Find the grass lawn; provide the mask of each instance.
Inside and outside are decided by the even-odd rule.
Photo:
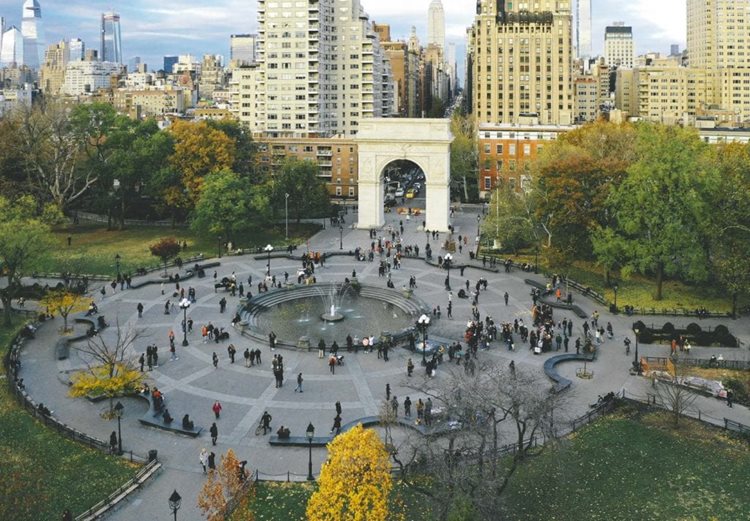
[[[702,307],[715,312],[731,312],[731,298],[719,287],[707,283],[692,285],[676,280],[665,280],[663,284],[663,300],[655,300],[656,286],[654,279],[638,274],[634,274],[626,280],[613,273],[612,277],[617,280],[618,288],[617,302],[619,307],[626,305],[656,310],[681,308],[692,310]],[[578,261],[569,270],[568,276],[573,280],[591,288],[597,292],[604,295],[610,302],[614,302],[614,289],[606,287],[604,270],[590,262]],[[501,254],[498,258],[512,258],[516,263],[528,262],[533,264],[535,260],[534,253],[517,255]],[[560,272],[548,267],[543,252],[539,254],[540,272]],[[740,301],[738,306],[747,305],[747,302]]]
[[[187,242],[187,249],[182,253],[183,259],[202,253],[207,257],[215,257],[218,252],[218,239],[213,237],[199,236],[187,228],[143,227],[133,227],[123,231],[107,230],[106,226],[85,224],[56,230],[53,236],[59,245],[40,268],[41,272],[59,272],[63,270],[89,274],[116,275],[115,255],[119,254],[121,258],[121,271],[132,272],[139,267],[151,267],[159,264],[159,259],[150,254],[149,245],[165,237],[173,237],[182,242]],[[239,238],[234,245],[235,248],[248,248],[270,244],[279,247],[286,245],[284,226],[260,230]],[[292,244],[299,244],[318,231],[319,226],[306,224],[298,225],[290,223],[290,238],[288,242]],[[66,246],[69,235],[72,239],[71,247]]]
[[[124,460],[106,455],[67,439],[35,420],[18,405],[3,381],[0,385],[0,487],[0,519],[19,521],[60,520],[64,508],[69,508],[75,516],[103,499],[135,474],[137,468]],[[21,323],[12,328],[0,327],[0,355],[4,355],[10,342]]]
[[[547,520],[614,521],[648,520],[652,521],[745,520],[750,509],[750,486],[747,481],[750,470],[750,449],[747,442],[725,437],[723,432],[705,427],[697,422],[685,421],[684,426],[676,431],[671,428],[671,419],[664,413],[650,413],[640,419],[620,413],[605,418],[582,430],[564,442],[559,450],[544,453],[528,465],[521,468],[513,478],[506,496],[511,521]]]

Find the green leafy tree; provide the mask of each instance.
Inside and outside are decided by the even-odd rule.
[[[699,138],[697,132],[687,129],[648,124],[638,126],[637,160],[628,170],[628,175],[620,185],[613,188],[607,206],[614,219],[613,233],[606,233],[602,227],[593,235],[594,248],[601,252],[611,248],[620,248],[623,253],[623,275],[633,272],[654,274],[656,278],[656,299],[661,300],[664,276],[677,276],[696,281],[705,280],[708,274],[708,254],[706,246],[705,226],[709,212],[709,195],[715,184],[714,171],[707,160],[706,147]]]
[[[239,122],[229,119],[211,120],[207,121],[208,126],[221,131],[234,141],[236,154],[231,170],[243,177],[247,177],[255,184],[261,183],[265,179],[258,175],[257,160],[257,146],[253,141],[251,135]]]
[[[12,300],[18,296],[22,286],[22,278],[32,273],[47,254],[52,244],[52,239],[48,220],[50,215],[36,215],[37,203],[32,197],[26,196],[12,203],[4,198],[0,197],[0,272],[6,283],[0,289],[0,299],[3,305],[5,326],[10,326],[12,321]]]
[[[477,172],[478,156],[476,146],[476,141],[473,130],[474,126],[473,120],[464,116],[457,110],[453,115],[451,121],[451,129],[454,139],[451,145],[450,163],[453,195],[461,197],[464,202],[474,201],[478,200],[479,195],[477,181]]]
[[[494,191],[489,205],[487,217],[482,226],[482,232],[484,236],[496,237],[500,247],[506,251],[516,252],[523,247],[537,242],[538,236],[532,198],[524,192],[517,192],[505,184]]]
[[[165,271],[163,275],[167,276],[167,264],[169,260],[178,256],[181,250],[181,247],[178,241],[172,237],[164,238],[149,246],[149,249],[152,255],[160,258],[164,264]]]
[[[247,229],[253,224],[260,225],[264,221],[256,219],[259,214],[254,211],[253,205],[254,197],[252,186],[247,178],[243,178],[231,171],[224,170],[208,175],[204,180],[202,193],[194,211],[191,226],[195,231],[210,234],[214,236],[222,234],[229,241],[234,240],[237,234]]]
[[[285,194],[289,194],[288,205],[290,216],[299,223],[304,218],[324,217],[329,215],[330,209],[330,199],[324,181],[318,177],[318,165],[310,161],[302,161],[294,159],[289,159],[283,163],[281,170],[272,181],[272,194],[270,199],[271,207],[277,211],[285,209]]]

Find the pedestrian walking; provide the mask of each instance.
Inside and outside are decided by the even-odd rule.
[[[399,416],[398,415],[398,401],[397,396],[394,395],[391,401],[391,407],[395,417]]]
[[[251,363],[251,354],[249,348],[246,348],[246,349],[243,354],[243,355],[245,362],[245,367],[250,367]]]
[[[405,417],[410,418],[411,418],[411,405],[412,403],[409,396],[408,395],[404,401],[404,413]]]
[[[214,352],[212,355],[212,362],[214,367],[217,368],[218,366],[218,357],[216,353]]]
[[[213,405],[212,404],[212,409],[215,415],[215,419],[220,419],[220,415],[222,408],[222,406],[219,401],[215,401]]]
[[[386,385],[386,401],[390,401],[391,389],[390,385],[388,382]]]
[[[203,470],[204,474],[208,473],[207,472],[208,460],[209,454],[206,448],[202,448],[199,455],[199,460]]]
[[[272,420],[272,416],[266,411],[262,415],[261,419],[261,423],[263,430],[263,434],[265,435],[268,431],[272,430],[270,425]]]
[[[411,358],[409,358],[407,362],[407,376],[410,377],[411,377],[414,369],[414,364]]]
[[[301,372],[300,372],[297,377],[297,385],[294,391],[297,392],[299,391],[301,394],[303,391],[302,387],[303,381],[303,377]]]
[[[321,359],[325,357],[326,345],[324,340],[320,339],[318,346],[318,355],[319,359]]]
[[[509,296],[508,292],[505,292],[504,295],[504,301],[506,306],[508,306],[509,300]]]
[[[142,352],[138,360],[140,367],[140,372],[144,372],[145,355]]]
[[[230,363],[233,364],[235,363],[235,359],[236,349],[233,344],[230,344],[227,349],[230,360]]]
[[[212,442],[212,446],[217,444],[218,432],[218,428],[215,422],[211,424],[210,430],[210,434]]]
[[[141,318],[142,316],[143,310],[144,308],[143,304],[139,302],[137,305],[137,307],[138,317]]]
[[[117,452],[118,440],[116,431],[112,431],[109,442],[110,448],[110,452],[111,454],[115,454]]]
[[[338,400],[335,404],[335,408],[337,415],[341,415],[342,413],[342,407],[340,402]]]
[[[728,407],[733,408],[733,402],[734,394],[732,390],[727,390],[726,395],[726,402]]]
[[[329,369],[331,373],[331,374],[335,374],[335,368],[337,361],[335,356],[331,355],[328,361]]]
[[[208,466],[209,470],[214,470],[216,469],[215,462],[215,454],[214,452],[210,452],[208,456]]]
[[[337,414],[337,415],[334,419],[333,425],[331,430],[331,434],[336,434],[336,435],[340,434],[341,430],[341,424],[342,420],[340,415]]]

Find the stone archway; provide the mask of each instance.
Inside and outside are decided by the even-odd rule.
[[[449,119],[374,119],[361,120],[357,137],[359,162],[359,217],[358,228],[364,229],[379,228],[385,224],[383,171],[393,161],[404,159],[411,161],[420,167],[425,175],[426,201],[426,229],[448,232],[450,205],[450,146],[453,140]]]

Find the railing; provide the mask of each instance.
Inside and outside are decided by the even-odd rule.
[[[131,219],[125,219],[125,226],[149,226],[181,228],[182,227],[187,227],[187,224],[183,223],[174,223],[170,220],[161,220],[155,221]],[[76,216],[78,219],[90,222],[103,223],[107,223],[112,222],[116,224],[120,220],[110,219],[110,216],[87,212],[77,211]]]
[[[686,357],[680,357],[680,363],[693,367],[716,368],[742,370],[750,370],[750,360],[729,360],[725,359],[713,361],[709,359],[705,359]],[[648,364],[665,368],[668,359],[668,357],[644,357]]]

